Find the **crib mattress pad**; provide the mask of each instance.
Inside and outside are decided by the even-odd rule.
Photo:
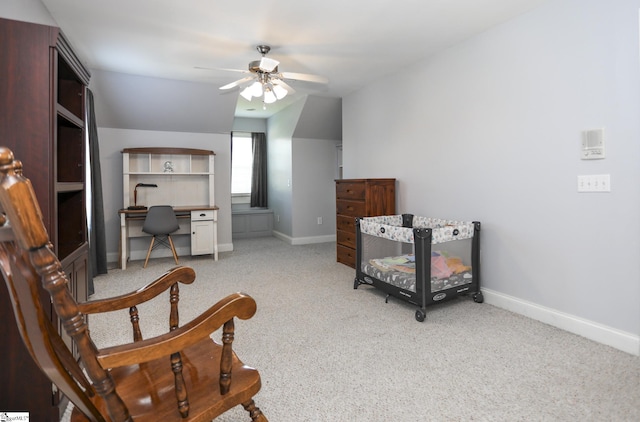
[[[416,292],[415,257],[413,254],[399,256],[370,259],[368,262],[362,262],[362,272],[381,281],[412,292]],[[458,286],[472,283],[473,279],[471,267],[463,265],[459,257],[447,257],[439,252],[432,252],[431,261],[431,293],[436,292]]]

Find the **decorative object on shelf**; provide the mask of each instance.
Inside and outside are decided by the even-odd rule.
[[[173,161],[165,161],[163,165],[163,170],[165,173],[174,172],[174,166],[172,162]]]
[[[134,205],[127,208],[130,210],[143,210],[147,208],[146,206],[142,205],[137,205],[137,189],[140,187],[153,187],[158,188],[157,184],[137,183],[134,189]]]

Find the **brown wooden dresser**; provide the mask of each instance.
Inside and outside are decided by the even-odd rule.
[[[336,261],[355,268],[356,256],[356,241],[355,218],[395,214],[395,191],[396,179],[341,179],[336,181],[336,201],[337,255]]]

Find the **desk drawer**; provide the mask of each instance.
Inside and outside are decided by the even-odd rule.
[[[196,211],[191,211],[191,221],[199,221],[214,220],[214,210],[200,210]]]

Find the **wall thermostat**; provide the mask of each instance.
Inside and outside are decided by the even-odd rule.
[[[605,128],[600,129],[586,130],[582,132],[582,138],[581,159],[585,160],[596,159],[601,159],[605,158],[604,129]]]

